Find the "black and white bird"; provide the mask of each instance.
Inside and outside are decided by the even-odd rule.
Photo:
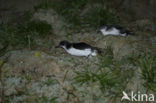
[[[87,57],[92,56],[96,56],[98,52],[99,54],[101,52],[99,48],[91,46],[90,45],[83,42],[75,43],[70,43],[69,41],[63,40],[65,41],[61,41],[57,47],[56,45],[56,48],[60,48],[58,47],[65,49],[66,52],[72,55],[77,56],[86,56]]]
[[[117,26],[107,25],[103,25],[100,29],[100,31],[104,36],[109,35],[116,35],[123,36],[136,35],[134,33],[130,32],[130,31],[123,28],[124,27]]]

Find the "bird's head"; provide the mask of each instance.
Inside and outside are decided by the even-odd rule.
[[[64,40],[60,42],[58,46],[54,47],[57,48],[64,48],[70,43],[68,41]]]

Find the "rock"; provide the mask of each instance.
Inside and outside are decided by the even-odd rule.
[[[106,36],[104,37],[102,38],[104,39],[99,40],[97,44],[98,46],[98,47],[102,48],[106,48],[111,47],[113,51],[114,58],[116,59],[120,59],[124,56],[128,56],[128,55],[132,54],[132,53],[137,51],[137,48],[136,48],[132,45],[136,43],[132,41],[134,40],[131,40],[131,38],[128,38],[116,36]]]
[[[5,94],[7,96],[9,96],[13,94],[18,94],[17,90],[15,89],[19,88],[19,85],[21,89],[22,88],[25,86],[26,81],[25,80],[21,80],[23,79],[19,77],[10,77],[12,78],[8,77],[10,78],[5,79],[5,85],[6,83],[5,88],[6,89]]]
[[[93,58],[90,60],[86,60],[86,58],[80,57],[75,57],[71,56],[65,52],[63,51],[56,55],[53,48],[53,53],[50,55],[40,51],[19,50],[15,51],[10,51],[5,55],[9,54],[9,56],[5,64],[3,65],[2,70],[2,78],[3,84],[0,83],[0,87],[5,87],[5,92],[3,93],[7,96],[17,95],[12,99],[12,102],[16,103],[24,101],[31,102],[35,101],[36,98],[42,98],[44,96],[48,97],[46,98],[59,97],[59,102],[66,101],[67,95],[68,95],[68,91],[64,90],[65,89],[70,90],[72,88],[71,84],[73,78],[75,74],[74,71],[83,69],[84,67],[85,66],[91,63],[92,63],[90,67],[92,69],[93,69],[97,68],[95,64],[99,61],[95,60],[98,58]],[[94,63],[93,61],[98,61]]]
[[[36,52],[31,51],[33,52],[25,51],[14,51],[10,52],[10,54],[11,55],[8,60],[7,64],[4,65],[4,68],[8,68],[9,70],[7,74],[9,76],[26,76],[27,74],[31,74],[32,76],[32,78],[34,78],[38,79],[43,76],[43,77],[46,76],[52,76],[58,73],[60,69],[59,68],[58,64],[51,58],[50,58],[45,54],[42,52],[34,51]]]

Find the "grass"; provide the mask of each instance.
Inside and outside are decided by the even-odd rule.
[[[21,33],[25,33],[23,32],[30,33],[36,33],[36,35],[43,37],[46,35],[50,34],[52,29],[51,27],[52,26],[43,21],[37,21],[33,20],[33,21],[26,22],[24,26],[23,24],[18,26],[18,32]]]
[[[110,98],[110,100],[112,100],[116,101],[117,98],[121,96],[122,91],[129,91],[127,87],[127,84],[130,83],[130,82],[134,75],[135,69],[134,71],[133,67],[137,68],[136,67],[141,70],[141,74],[136,74],[140,76],[140,81],[144,80],[143,81],[143,85],[142,86],[146,88],[144,89],[150,90],[154,92],[156,91],[156,59],[149,53],[145,53],[138,55],[133,54],[126,57],[124,57],[119,61],[114,60],[113,58],[113,54],[110,48],[109,50],[106,50],[102,57],[100,59],[98,66],[99,67],[95,70],[90,69],[90,66],[86,66],[82,71],[75,71],[76,75],[74,78],[74,83],[78,83],[81,86],[83,86],[83,84],[87,84],[90,88],[91,87],[90,83],[92,83],[92,85],[98,85],[99,88],[105,97]],[[126,65],[130,65],[128,67],[128,69]]]
[[[52,97],[49,99],[48,97],[44,96],[40,97],[39,97],[35,99],[35,103],[59,103],[56,101],[57,97]]]
[[[101,6],[96,6],[98,7],[93,6],[94,2],[93,1],[95,0],[75,0],[61,1],[51,0],[53,1],[46,0],[46,1],[39,5],[35,7],[36,10],[41,9],[51,9],[51,8],[55,10],[58,14],[64,18],[64,21],[68,24],[67,27],[69,29],[74,31],[75,32],[79,32],[83,30],[95,30],[101,26],[101,25],[106,24],[115,24],[119,21],[118,20],[115,14],[111,12],[105,8],[104,9],[103,1],[98,2],[99,5],[103,5]],[[92,7],[88,7],[89,3],[91,6]]]
[[[39,5],[34,7],[35,10],[41,9],[46,9],[46,10],[51,8],[55,10],[60,16],[62,16],[67,25],[66,26],[67,30],[71,31],[72,32],[78,32],[91,30],[95,30],[104,24],[115,24],[119,21],[118,20],[115,14],[111,12],[102,6],[96,6],[98,7],[93,6],[94,2],[91,0],[71,0],[65,1],[49,0],[45,0],[44,2]],[[51,35],[53,32],[51,25],[50,25],[45,22],[41,21],[31,20],[33,13],[28,11],[29,12],[25,12],[22,18],[23,18],[23,22],[19,23],[15,25],[11,24],[0,24],[1,28],[0,33],[0,42],[5,45],[6,44],[13,47],[14,48],[22,48],[26,47],[31,48],[35,48],[37,44],[36,41],[36,39],[40,38],[42,39],[48,35]],[[98,3],[101,5],[102,0],[96,3]],[[88,7],[88,4],[92,5],[90,6],[92,7]]]
[[[148,89],[154,91],[156,91],[156,61],[155,57],[154,57],[151,55],[146,53],[144,54],[139,57],[137,62],[136,63],[137,66],[140,67],[141,71],[141,77],[144,81],[144,84],[143,85]]]
[[[34,6],[35,11],[37,11],[39,9],[43,9],[48,10],[48,9],[53,7],[53,6],[50,0],[44,0],[41,4]]]
[[[28,82],[29,84],[32,80],[32,76],[28,74],[25,76],[25,78]]]
[[[92,70],[91,71],[90,66],[85,67],[82,71],[76,71],[76,76],[74,78],[74,82],[80,84],[82,86],[84,85],[82,84],[87,84],[89,86],[90,82],[92,82],[94,84],[98,85],[99,89],[100,89],[104,96],[109,97],[111,99],[116,100],[117,97],[120,97],[121,92],[126,89],[127,83],[129,82],[130,78],[132,78],[134,74],[134,70],[131,68],[127,68],[123,66],[128,63],[132,65],[134,64],[129,60],[129,57],[126,57],[121,60],[120,61],[120,62],[113,59],[113,54],[111,49],[107,49],[109,50],[106,50],[102,57],[101,57],[99,62],[98,67],[96,70]],[[122,62],[126,60],[124,59],[128,60],[126,62]]]
[[[80,83],[81,86],[84,82],[85,83],[89,84],[91,82],[89,81],[96,82],[97,80],[96,76],[97,74],[92,71],[87,67],[85,67],[83,71],[79,72],[75,72],[77,76],[73,79],[78,83]]]
[[[87,13],[83,15],[83,20],[84,26],[89,27],[87,28],[91,27],[92,29],[96,29],[101,28],[99,27],[105,24],[116,24],[117,22],[117,20],[116,15],[110,12],[106,8],[98,7],[93,7],[89,9]]]
[[[47,78],[45,82],[44,80],[41,84],[41,85],[45,85],[50,86],[58,83],[58,81],[54,79],[48,78],[48,80]]]
[[[29,46],[34,47],[38,44],[35,43],[36,38],[42,38],[42,39],[46,37],[47,35],[51,35],[52,33],[52,29],[51,25],[47,24],[47,23],[42,21],[30,20],[30,18],[28,17],[25,18],[29,19],[25,21],[20,24],[16,24],[15,26],[13,25],[7,25],[1,24],[0,36],[0,40],[2,44],[6,45],[6,44],[15,48],[15,47],[20,48],[30,47],[29,48],[31,47]],[[28,16],[27,14],[26,16]]]

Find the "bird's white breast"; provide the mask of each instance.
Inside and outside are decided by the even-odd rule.
[[[120,31],[118,29],[114,28],[113,28],[110,30],[106,30],[106,28],[104,28],[100,30],[104,36],[107,35],[120,35]]]
[[[91,49],[85,49],[83,50],[72,48],[68,49],[65,49],[69,54],[77,56],[90,56],[88,55],[96,56],[96,51],[91,51]]]

